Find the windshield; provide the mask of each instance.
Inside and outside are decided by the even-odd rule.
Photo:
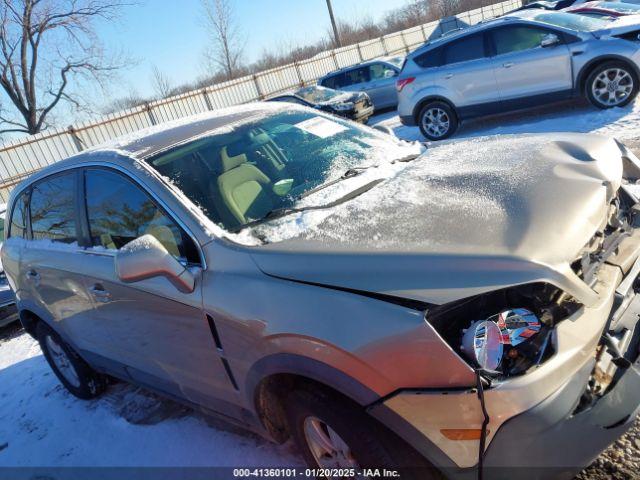
[[[532,18],[537,21],[577,31],[586,32],[593,31],[607,27],[609,22],[605,19],[592,17],[570,13],[562,12],[545,12],[534,15]]]
[[[302,109],[294,109],[273,113],[230,126],[151,158],[146,161],[162,175],[168,178],[215,223],[232,232],[272,216],[274,212],[297,207],[302,198],[306,207],[337,200],[320,195],[314,200],[320,187],[332,182],[344,182],[345,188],[349,187],[350,178],[367,168],[417,155],[425,148],[420,145],[404,142],[370,128],[329,116]]]
[[[327,88],[319,86],[310,86],[301,89],[296,92],[295,95],[311,103],[321,103],[329,101],[336,97],[345,94],[342,92]]]

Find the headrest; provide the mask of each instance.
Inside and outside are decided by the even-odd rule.
[[[247,158],[245,154],[241,154],[234,156],[229,156],[227,150],[226,146],[221,149],[221,154],[222,168],[224,173],[242,164],[247,162]]]

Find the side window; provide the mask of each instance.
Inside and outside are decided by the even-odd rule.
[[[321,82],[322,86],[333,89],[339,89],[345,85],[345,77],[344,73],[338,73],[340,74],[333,75],[326,78]]]
[[[453,41],[447,45],[443,47],[444,64],[453,64],[477,59],[485,57],[484,35],[480,33],[467,36],[458,40]]]
[[[27,209],[26,207],[28,195],[28,190],[24,190],[15,201],[9,225],[8,237],[20,237],[24,238],[27,236],[26,227],[27,223],[26,221]]]
[[[389,66],[385,64],[381,63],[376,63],[369,66],[370,80],[378,80],[385,79],[393,77],[397,75],[397,71]]]
[[[496,55],[499,55],[532,49],[540,47],[541,42],[544,36],[552,32],[546,29],[528,26],[523,26],[513,25],[496,29],[491,32]],[[563,36],[557,35],[561,38]]]
[[[87,169],[85,173],[85,196],[89,228],[92,245],[112,249],[118,249],[134,239],[146,234],[151,234],[177,259],[195,264],[200,263],[198,252],[191,238],[169,217],[155,203],[143,190],[121,174],[103,169]]]
[[[360,67],[348,71],[344,74],[346,78],[344,86],[348,86],[356,84],[365,83],[370,80],[369,67]]]
[[[75,200],[76,172],[70,172],[38,182],[33,186],[30,201],[30,214],[32,235],[34,240],[44,239],[69,244],[77,241]]]

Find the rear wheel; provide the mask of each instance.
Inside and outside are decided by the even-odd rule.
[[[420,455],[392,432],[388,430],[367,414],[362,408],[339,396],[323,390],[314,388],[295,391],[288,395],[286,408],[289,426],[292,436],[310,467],[324,469],[354,469],[358,471],[365,468],[385,468],[400,471],[403,478],[441,478],[435,469]]]
[[[428,140],[442,140],[451,136],[457,130],[458,124],[458,120],[454,110],[446,103],[438,101],[434,101],[429,103],[423,107],[419,114],[418,123],[422,133]]]
[[[624,62],[618,61],[611,61],[603,64],[595,68],[588,76],[586,82],[586,95],[589,101],[595,106],[602,109],[625,106],[634,99],[637,94],[639,86],[637,76],[632,68]]]
[[[37,338],[44,355],[51,368],[65,388],[75,396],[82,399],[91,399],[99,396],[106,389],[107,381],[105,376],[92,369],[59,335],[43,322],[39,322],[37,329]]]

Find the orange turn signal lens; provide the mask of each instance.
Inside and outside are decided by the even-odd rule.
[[[440,431],[447,439],[456,441],[463,440],[478,440],[481,438],[482,430],[480,429],[441,429]],[[487,429],[486,433],[487,435],[490,433]]]

